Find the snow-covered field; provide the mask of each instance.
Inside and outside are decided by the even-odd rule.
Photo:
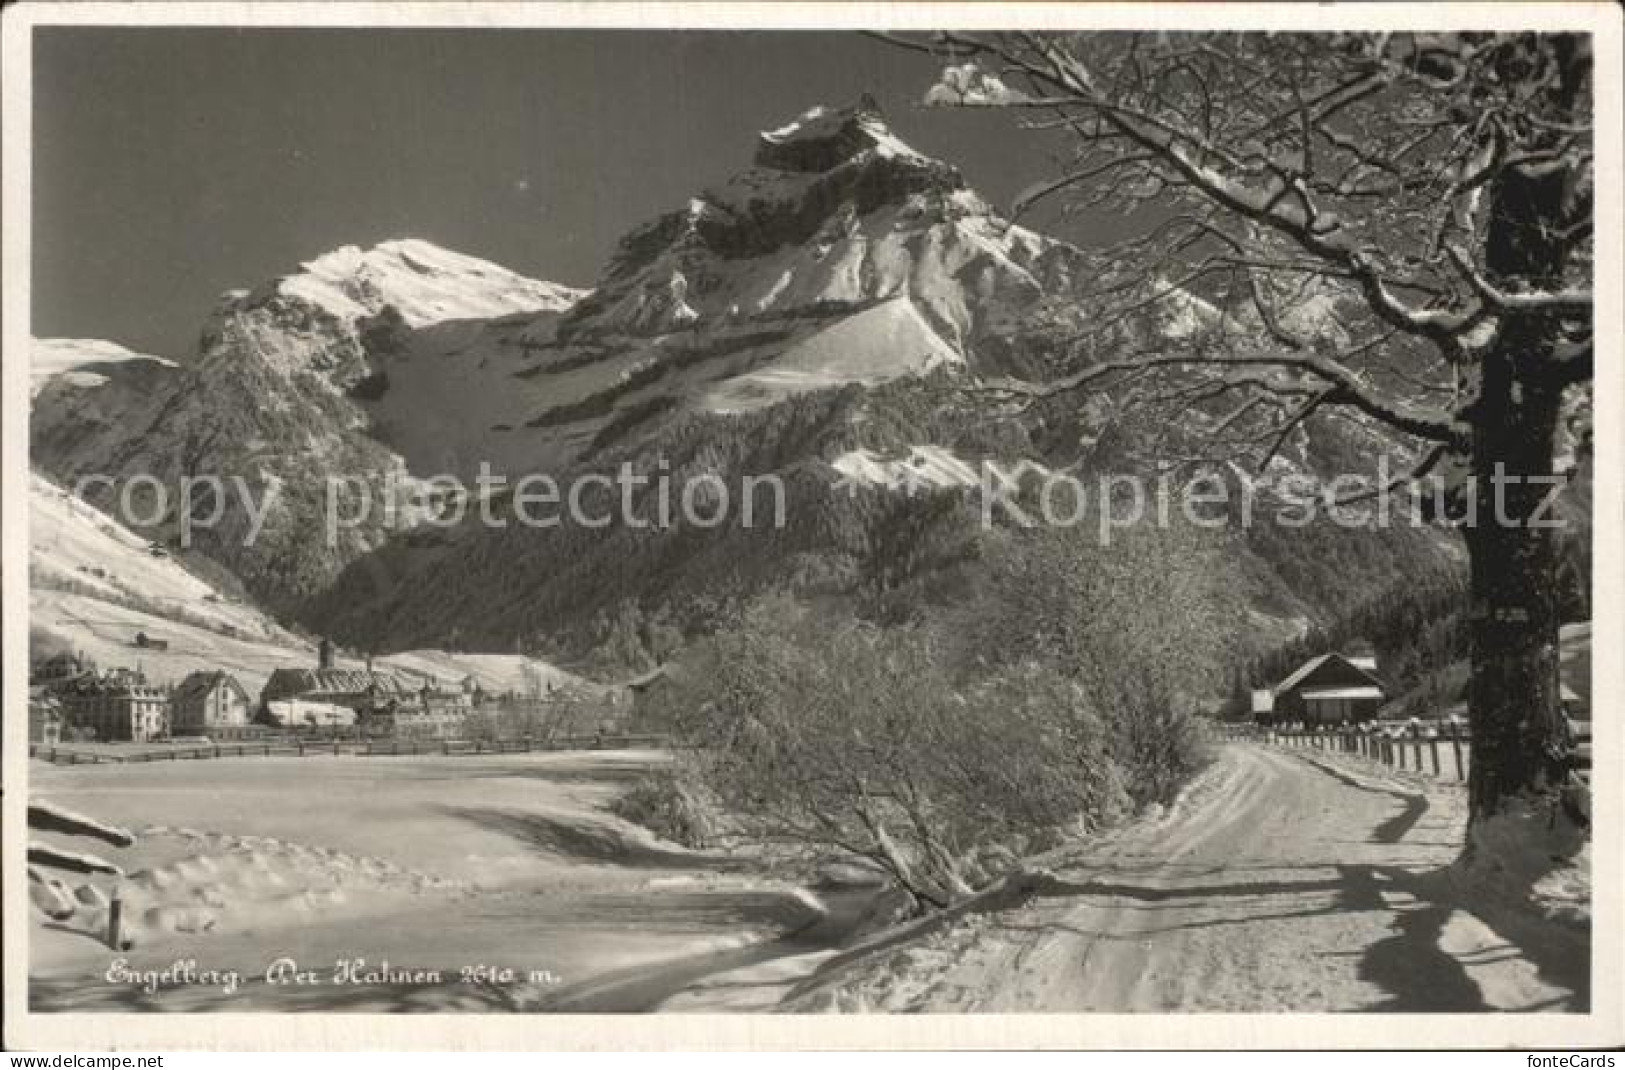
[[[248,759],[98,767],[30,767],[32,796],[128,826],[139,838],[131,849],[102,851],[125,868],[120,892],[133,948],[116,954],[101,942],[112,878],[64,878],[80,905],[74,917],[55,923],[36,913],[29,933],[33,1005],[46,1010],[530,1010],[590,989],[593,979],[741,952],[819,919],[819,908],[793,889],[749,874],[734,860],[701,856],[664,844],[607,812],[606,804],[661,756],[648,751],[501,757]],[[159,983],[144,992],[143,977],[189,960],[203,981]],[[267,981],[266,970],[282,957],[315,974],[310,983]],[[334,981],[334,963],[365,960],[360,980]]]
[[[1584,1010],[1590,1004],[1589,850],[1552,869],[1520,902],[1492,895],[1457,863],[1465,819],[1464,789],[1352,759],[1233,744],[1170,808],[1031,861],[1026,873],[949,913],[849,941],[873,890],[820,898],[753,872],[741,859],[703,856],[660,842],[609,813],[608,802],[661,756],[647,752],[456,758],[231,760],[31,770],[36,797],[131,826],[140,840],[116,856],[126,869],[121,891],[134,947],[121,957],[103,946],[108,878],[67,882],[80,910],[63,924],[36,917],[29,947],[35,1005],[43,1009],[991,1011],[1459,1012]],[[213,974],[143,989],[142,978],[179,962]],[[313,973],[308,983],[267,981],[266,968],[285,956]],[[365,961],[361,979],[334,981],[335,962]],[[119,958],[128,977],[108,975]]]

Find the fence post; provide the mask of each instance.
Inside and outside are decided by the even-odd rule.
[[[1458,781],[1465,781],[1466,777],[1463,765],[1463,755],[1459,735],[1453,732],[1451,738],[1454,761]]]
[[[1439,778],[1441,771],[1437,737],[1429,740],[1430,757],[1434,776]]]

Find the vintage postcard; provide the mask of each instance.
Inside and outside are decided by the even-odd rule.
[[[1595,1046],[1622,1042],[1621,940],[1621,13],[1615,5],[652,4],[29,4],[4,12],[5,1032],[10,1049],[585,1047]]]

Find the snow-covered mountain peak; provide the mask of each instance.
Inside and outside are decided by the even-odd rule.
[[[348,244],[302,264],[300,271],[275,281],[275,292],[308,301],[349,322],[379,313],[387,305],[395,308],[409,326],[418,327],[447,320],[486,318],[516,313],[563,310],[580,298],[582,292],[568,286],[527,278],[495,263],[452,251],[415,238],[384,241],[369,249]]]
[[[952,194],[965,186],[957,168],[916,151],[893,132],[868,96],[850,108],[816,105],[780,127],[759,134],[751,165],[703,195],[703,201],[718,209],[719,215],[760,225],[769,216],[790,214],[806,222],[810,217],[849,205],[864,213],[880,205],[901,203],[913,194]]]
[[[817,106],[758,136],[754,154],[744,169],[626,235],[594,292],[565,314],[558,338],[571,340],[618,335],[649,336],[812,310],[862,309],[904,294],[913,298],[936,333],[959,349],[992,318],[1008,319],[1046,290],[1066,287],[1075,251],[1003,221],[950,164],[919,153],[894,134],[871,99],[849,108]]]
[[[792,172],[828,171],[862,152],[872,152],[880,156],[925,162],[927,158],[906,144],[891,131],[872,99],[866,96],[855,107],[840,109],[818,104],[783,126],[760,134],[755,159],[757,166]]]

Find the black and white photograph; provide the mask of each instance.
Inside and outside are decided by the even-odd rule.
[[[791,1046],[934,1045],[929,1029],[998,1021],[1002,1047],[1226,1043],[1403,1047],[1620,1043],[1620,677],[1595,650],[1619,645],[1620,11],[1611,5],[1204,5],[768,5],[650,18],[625,5],[361,5],[135,5],[24,4],[5,13],[5,967],[8,1046],[140,1045],[141,1029],[276,1032],[349,1017],[375,1047],[410,1013],[459,1035],[592,1018],[600,1046],[700,1014],[746,1046],[744,1018],[800,1024]]]

